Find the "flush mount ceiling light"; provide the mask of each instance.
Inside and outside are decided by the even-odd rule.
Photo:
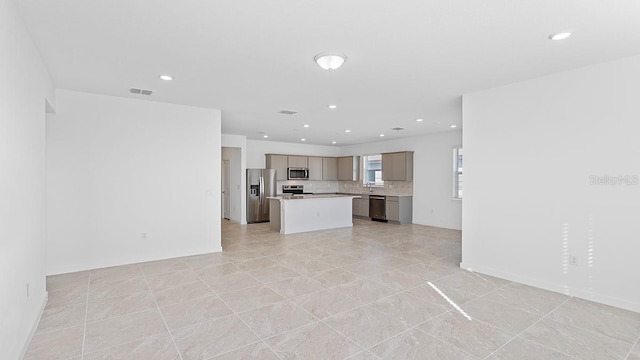
[[[558,33],[554,33],[548,36],[548,39],[556,41],[563,40],[571,36],[571,33],[569,32],[560,32]]]
[[[327,106],[329,107],[327,108],[332,109],[336,109],[337,107],[337,105],[332,104]]]
[[[314,61],[322,68],[329,71],[334,70],[340,67],[347,59],[345,55],[338,53],[322,53],[314,56]]]
[[[385,136],[385,134],[381,134],[378,136],[383,137]]]
[[[455,128],[458,126],[454,124],[455,125],[450,125],[451,128]]]
[[[307,124],[306,124],[302,126],[305,128],[309,128],[311,126]]]
[[[263,135],[263,138],[267,138],[270,136],[267,135]]]
[[[336,141],[332,141],[332,144],[336,144],[337,142]]]
[[[421,118],[418,119],[416,119],[416,122],[422,122],[425,120]]]
[[[174,79],[173,78],[172,76],[167,74],[162,74],[164,75],[160,75],[159,78],[166,81],[170,81]]]
[[[304,142],[307,140],[304,138],[302,138],[301,141]]]
[[[347,130],[346,128],[345,133],[349,133],[352,131],[348,129]]]

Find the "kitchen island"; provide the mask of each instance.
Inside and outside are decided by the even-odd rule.
[[[348,227],[353,227],[352,216],[352,199],[360,197],[356,195],[344,195],[329,194],[325,195],[305,195],[285,196],[267,197],[270,201],[270,218],[271,228],[278,231],[283,234],[289,234],[319,230]]]

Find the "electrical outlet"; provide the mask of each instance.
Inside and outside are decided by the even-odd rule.
[[[571,255],[570,258],[570,265],[574,266],[578,266],[579,264],[579,258],[580,257]]]

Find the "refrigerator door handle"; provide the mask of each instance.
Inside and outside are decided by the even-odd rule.
[[[259,195],[260,203],[261,204],[263,203],[264,191],[265,191],[264,186],[264,178],[261,176],[259,179],[259,183],[260,191]]]

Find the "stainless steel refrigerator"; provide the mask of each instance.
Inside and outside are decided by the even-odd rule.
[[[246,198],[247,202],[247,223],[267,222],[270,220],[269,211],[269,201],[266,197],[277,196],[276,183],[276,169],[247,169],[247,194]]]

